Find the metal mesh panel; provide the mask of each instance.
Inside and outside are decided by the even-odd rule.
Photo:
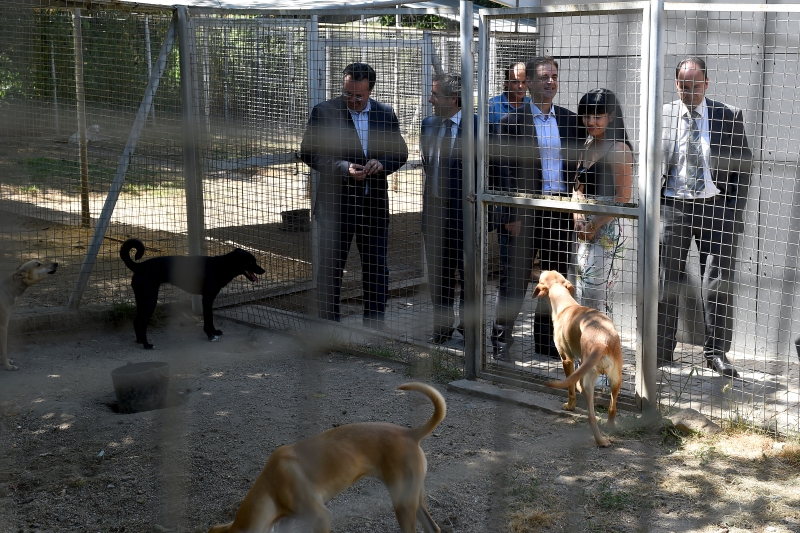
[[[585,212],[574,212],[568,203],[581,200],[572,196],[578,169],[588,170],[590,176],[583,201],[604,205],[637,205],[636,173],[639,149],[641,62],[641,13],[574,14],[536,17],[536,39],[528,48],[529,34],[504,33],[510,25],[524,28],[532,22],[530,16],[492,17],[488,23],[487,67],[496,70],[484,74],[490,89],[485,108],[486,124],[484,183],[488,202],[483,227],[489,230],[484,241],[484,268],[489,275],[484,292],[484,374],[530,385],[564,375],[554,344],[549,306],[531,296],[542,270],[558,270],[578,288],[578,302],[609,314],[622,338],[625,363],[622,394],[629,406],[635,392],[636,353],[638,348],[636,308],[638,220],[591,211],[591,205],[584,205]],[[580,99],[589,91],[600,87],[612,91],[621,107],[614,113],[622,118],[630,147],[617,146],[624,136],[607,134],[611,129],[590,130],[605,137],[588,144],[587,116],[575,116]],[[598,220],[600,228],[589,240],[575,231],[577,219]],[[624,151],[627,155],[626,178],[609,162]],[[552,118],[533,115],[552,103]],[[519,199],[515,204],[490,203],[502,196]],[[536,55],[553,57],[551,62],[531,63]],[[590,107],[586,114],[604,113],[606,109]],[[539,104],[534,111],[530,99]]]
[[[673,284],[659,316],[659,354],[662,358],[660,381],[662,402],[671,408],[692,407],[713,416],[772,428],[798,428],[798,325],[796,280],[798,229],[796,151],[788,139],[794,138],[792,114],[797,104],[795,67],[798,52],[797,13],[715,12],[667,11],[665,25],[664,132],[670,136],[664,146],[667,181],[665,194],[683,196],[674,179],[681,175],[681,140],[683,119],[675,119],[676,66],[685,57],[698,56],[704,60],[709,81],[705,97],[709,149],[708,168],[712,184],[706,184],[713,197],[687,200],[669,199],[662,208],[662,221],[681,225],[666,249],[662,247],[662,268],[666,280]],[[724,377],[709,364],[724,356],[736,371],[737,378]],[[749,160],[748,153],[739,154],[745,143],[752,155],[752,167],[737,164]],[[684,269],[668,258],[680,257],[680,249],[686,258]],[[674,337],[669,325],[677,314]],[[745,141],[736,134],[743,126]]]
[[[60,264],[59,275],[20,302],[19,317],[30,311],[30,320],[42,320],[44,327],[65,327],[73,321],[50,324],[42,308],[63,309],[74,295],[76,279],[94,232],[88,221],[99,215],[127,141],[170,22],[171,14],[93,11],[81,13],[79,22],[74,11],[4,8],[2,51],[5,85],[1,103],[4,171],[0,200],[3,211],[3,271],[11,270],[27,259],[57,260]],[[185,204],[178,130],[180,123],[177,76],[165,75],[129,166],[110,228],[98,251],[91,278],[82,293],[82,316],[125,307],[132,296],[127,288],[130,273],[119,260],[119,245],[128,237],[140,237],[154,253],[186,253],[186,244],[181,232]],[[81,166],[78,120],[85,124],[86,160]],[[75,42],[81,43],[83,74],[76,83]],[[166,57],[166,73],[177,72],[177,46]],[[76,95],[82,92],[84,107],[79,117]],[[165,290],[163,301],[172,300],[172,290]]]
[[[419,151],[421,122],[432,112],[428,100],[433,74],[449,61],[444,58],[453,48],[437,49],[437,45],[458,36],[454,22],[439,22],[429,31],[425,18],[403,13],[400,28],[391,17],[340,17],[333,22],[323,17],[193,17],[195,71],[202,136],[204,228],[208,253],[217,253],[235,245],[252,252],[268,272],[257,287],[240,278],[229,285],[216,303],[221,314],[281,329],[325,326],[325,319],[341,323],[334,337],[363,349],[412,361],[423,352],[434,349],[445,366],[457,372],[464,367],[458,333],[450,346],[429,345],[431,304],[423,250],[422,222],[424,174]],[[344,87],[344,68],[353,63],[366,63],[376,72],[369,110],[365,115],[367,155],[358,152],[355,124],[341,93],[355,91]],[[365,166],[373,158],[389,171],[354,177],[338,166],[346,161]],[[356,91],[360,104],[367,95]]]

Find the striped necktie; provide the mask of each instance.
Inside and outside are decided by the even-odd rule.
[[[700,128],[698,122],[701,117],[701,115],[695,111],[690,111],[687,116],[690,125],[688,142],[687,143],[687,157],[686,188],[696,195],[700,194],[705,188],[705,177]]]

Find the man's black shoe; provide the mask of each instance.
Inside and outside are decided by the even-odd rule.
[[[507,362],[511,362],[510,349],[510,345],[504,345],[494,346],[493,349],[493,359],[496,361]]]
[[[442,344],[450,340],[455,329],[451,327],[449,328],[442,328],[432,334],[432,336],[428,339],[428,343],[435,344]]]
[[[718,355],[706,359],[707,366],[723,376],[728,377],[738,377],[738,374],[734,366],[729,362],[724,354]]]

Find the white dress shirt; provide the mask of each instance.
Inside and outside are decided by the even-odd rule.
[[[698,194],[686,187],[686,179],[688,168],[688,144],[691,128],[691,113],[685,104],[681,103],[680,108],[681,115],[678,121],[678,129],[676,143],[674,148],[675,162],[670,171],[664,191],[664,196],[688,199],[701,199],[713,197],[720,192],[715,185],[712,179],[709,163],[710,149],[710,134],[708,110],[705,98],[694,110],[701,116],[698,120],[701,140],[701,148],[703,163],[704,189]]]
[[[369,131],[369,112],[371,108],[371,101],[368,100],[367,105],[364,110],[360,112],[356,112],[348,108],[357,131],[363,150],[365,158],[367,156]]]
[[[451,129],[451,144],[450,148],[452,149],[454,142],[457,137],[458,133],[458,128],[459,128],[462,116],[462,111],[460,110],[449,119],[453,122]]]
[[[544,194],[568,191],[563,179],[560,134],[552,105],[547,116],[531,101],[531,106],[542,164],[542,190]]]

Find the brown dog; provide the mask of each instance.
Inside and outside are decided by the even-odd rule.
[[[25,263],[9,276],[0,279],[0,362],[7,370],[12,371],[18,369],[8,357],[7,340],[9,323],[13,305],[18,297],[22,295],[29,287],[41,281],[56,271],[58,263],[43,263],[33,260]]]
[[[331,514],[324,504],[345,490],[363,476],[372,476],[381,479],[388,489],[402,533],[415,533],[418,519],[426,533],[440,533],[439,529],[428,512],[424,496],[424,481],[427,469],[427,461],[419,443],[436,428],[446,415],[446,402],[437,390],[425,384],[413,382],[401,385],[397,389],[418,391],[426,395],[434,403],[434,413],[427,423],[419,427],[410,429],[387,423],[356,423],[337,427],[293,444],[281,446],[272,453],[262,471],[243,501],[233,521],[227,524],[213,526],[208,533],[240,532],[267,533],[274,524],[287,517],[294,516],[307,520],[312,526],[315,533],[330,533]]]
[[[549,297],[552,311],[555,344],[561,357],[566,380],[546,383],[547,387],[568,388],[568,402],[563,405],[564,410],[574,411],[576,403],[576,384],[580,382],[587,403],[590,425],[598,446],[607,447],[611,442],[600,434],[594,409],[594,385],[599,374],[606,374],[611,390],[611,399],[608,411],[608,428],[614,428],[617,397],[621,386],[623,359],[620,338],[611,320],[602,312],[578,304],[574,299],[575,287],[557,271],[543,271],[533,294],[534,298]],[[574,371],[575,359],[582,360],[578,370]]]

